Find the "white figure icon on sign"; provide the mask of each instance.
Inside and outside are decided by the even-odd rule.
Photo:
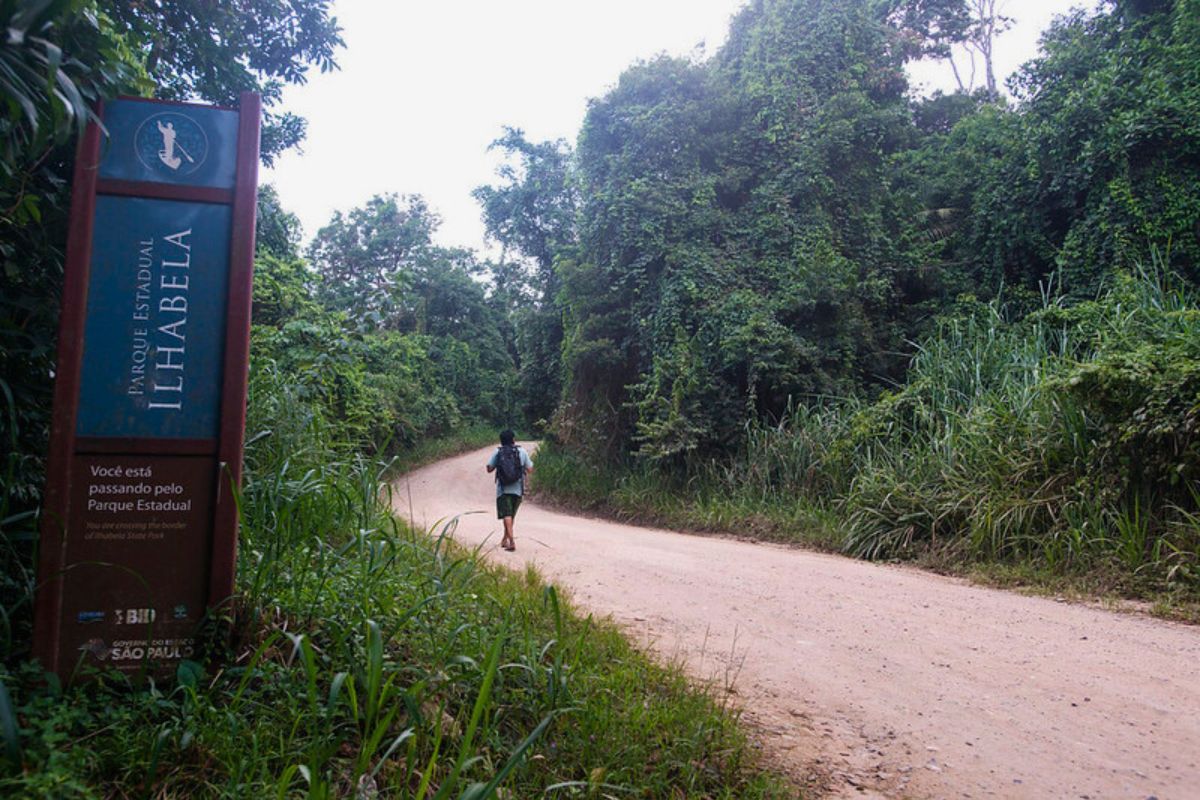
[[[162,121],[157,121],[157,127],[163,138],[163,147],[158,154],[160,160],[168,167],[173,170],[178,170],[185,158],[188,163],[194,163],[194,159],[176,140],[176,132],[172,122],[168,122],[164,125]],[[183,160],[178,156],[183,155]]]

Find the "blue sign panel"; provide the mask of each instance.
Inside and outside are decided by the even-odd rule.
[[[238,122],[238,112],[194,106],[172,106],[132,100],[117,100],[105,105],[104,124],[110,134],[103,147],[99,176],[103,178],[221,188],[232,188],[235,180]]]
[[[77,435],[99,437],[211,438],[217,437],[224,347],[232,208],[226,205],[106,196],[97,199],[89,283]]]

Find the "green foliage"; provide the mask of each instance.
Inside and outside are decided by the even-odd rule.
[[[256,216],[256,250],[259,255],[267,254],[283,260],[296,260],[300,255],[299,247],[302,236],[301,224],[297,216],[283,208],[281,201],[273,185],[261,185],[258,190]]]
[[[431,236],[440,222],[422,198],[391,194],[374,196],[367,204],[348,213],[336,212],[330,223],[319,230],[308,250],[309,261],[322,279],[320,286],[323,299],[328,306],[347,310],[366,327],[396,327],[395,294],[408,288],[417,259],[431,247]]]
[[[1200,162],[1200,90],[1199,9],[1194,0],[1153,3],[1135,13],[1125,4],[1097,13],[1076,12],[1057,21],[1043,38],[1044,55],[1026,65],[1014,80],[1019,107],[966,118],[944,139],[936,136],[921,157],[928,159],[929,207],[960,209],[966,218],[944,252],[951,262],[965,263],[981,285],[993,291],[1000,280],[1032,288],[1056,270],[1067,291],[1077,298],[1091,297],[1112,271],[1132,269],[1151,245],[1170,252],[1172,265],[1192,281],[1200,280],[1200,228],[1200,195],[1195,190]]]
[[[44,157],[47,151],[81,132],[88,121],[94,118],[90,105],[120,87],[146,86],[139,59],[115,29],[110,18],[98,9],[96,3],[83,0],[58,0],[54,2],[21,2],[10,0],[0,5],[0,16],[7,34],[0,48],[0,91],[7,114],[0,116],[0,176],[5,190],[0,199],[8,206],[9,180],[18,179],[20,170]],[[19,194],[19,210],[35,216],[38,212],[36,195]]]
[[[489,150],[502,150],[506,159],[496,172],[504,183],[499,186],[480,186],[473,193],[481,206],[488,235],[504,246],[532,260],[547,285],[548,296],[553,296],[553,263],[558,254],[575,241],[574,217],[579,201],[577,189],[573,186],[571,169],[572,151],[564,140],[535,143],[528,141],[521,130],[506,127],[504,134],[489,145]]]
[[[315,277],[304,261],[298,258],[286,259],[261,248],[256,259],[253,286],[252,321],[256,325],[278,327],[292,320],[312,320],[325,310],[312,298],[311,285]]]
[[[973,22],[965,0],[891,0],[877,5],[894,33],[894,47],[908,58],[931,57],[944,58],[950,56],[950,45],[962,41],[968,37]]]
[[[441,355],[440,362],[435,362],[431,353],[436,343],[428,337],[394,333],[364,335],[347,329],[336,316],[292,319],[278,328],[255,328],[252,344],[257,363],[286,377],[303,398],[318,402],[336,430],[335,437],[367,449],[409,446],[422,436],[448,432],[465,421],[455,395],[442,381],[446,374],[453,375],[470,356],[461,346]]]
[[[264,354],[279,360],[286,374],[312,376],[301,381],[316,388],[335,411],[331,417],[347,424],[347,437],[375,446],[391,439],[396,446],[411,446],[420,436],[444,434],[465,423],[487,421],[503,426],[521,418],[521,401],[511,349],[512,331],[503,306],[475,277],[485,269],[468,250],[435,247],[430,240],[439,220],[420,197],[377,196],[348,214],[336,213],[330,224],[322,228],[308,250],[315,269],[268,260],[268,274],[262,290],[264,316],[285,303],[297,313],[261,339]],[[321,306],[305,298],[314,293]]]
[[[608,94],[592,102],[579,137],[573,181],[583,199],[576,219],[555,247],[563,318],[563,398],[555,422],[557,434],[574,449],[616,459],[631,451],[677,470],[735,448],[747,422],[778,418],[798,399],[873,395],[902,378],[911,346],[960,293],[1005,298],[1014,313],[1035,309],[1052,273],[1055,293],[1077,301],[1093,296],[1113,273],[1128,272],[1151,246],[1158,246],[1189,281],[1197,280],[1199,101],[1196,0],[1116,7],[1064,17],[1045,35],[1045,55],[1027,65],[1016,79],[1017,105],[997,101],[989,91],[909,100],[902,68],[908,57],[944,54],[947,44],[975,34],[963,3],[753,2],[734,19],[728,41],[708,63],[662,58],[630,68]],[[513,180],[508,193],[482,196],[494,206],[545,204],[553,192]]]
[[[1070,308],[1052,306],[1018,323],[1006,323],[992,311],[950,323],[918,353],[904,389],[863,413],[871,418],[846,449],[851,482],[842,501],[850,526],[847,549],[863,555],[890,555],[941,543],[974,558],[1031,559],[1061,570],[1117,561],[1131,585],[1194,590],[1200,533],[1191,522],[1197,461],[1193,421],[1200,404],[1195,376],[1197,301],[1191,293],[1170,287],[1161,271],[1122,281],[1094,302]]]
[[[580,448],[595,429],[617,430],[616,445],[648,457],[680,463],[732,447],[748,419],[781,413],[795,395],[844,395],[881,378],[900,376],[903,362],[894,356],[904,336],[912,332],[923,301],[938,291],[919,269],[932,247],[920,231],[915,196],[893,188],[895,158],[913,137],[904,91],[902,52],[893,30],[870,3],[755,3],[735,18],[729,40],[714,60],[704,65],[664,58],[627,70],[614,90],[592,104],[580,135],[578,157],[583,197],[579,253],[560,266],[567,331],[563,347],[567,389],[558,424],[563,439]]]

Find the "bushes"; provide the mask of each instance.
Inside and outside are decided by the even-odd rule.
[[[1162,578],[1189,549],[1195,561],[1196,533],[1179,527],[1181,510],[1194,507],[1190,489],[1196,477],[1195,422],[1200,395],[1196,381],[1200,318],[1195,296],[1168,284],[1165,271],[1157,270],[1135,277],[1123,277],[1097,300],[1068,309],[1052,307],[1011,325],[994,317],[984,329],[978,315],[967,321],[967,336],[959,336],[954,322],[914,359],[912,378],[897,398],[909,401],[926,424],[905,426],[880,442],[881,460],[855,470],[855,482],[844,501],[852,526],[847,548],[859,554],[895,554],[913,541],[948,536],[975,557],[1028,557],[1056,561],[1120,558],[1129,567]],[[952,371],[976,370],[966,386],[951,395],[923,393],[921,386],[955,387]]]
[[[1160,269],[1119,280],[1097,300],[1068,309],[1051,306],[1018,322],[1006,322],[996,304],[944,323],[937,334],[919,348],[904,388],[860,412],[856,432],[836,446],[831,464],[853,476],[845,493],[829,498],[846,514],[848,552],[871,557],[912,554],[914,548],[946,545],[973,559],[1032,559],[1056,565],[1119,560],[1125,568],[1156,580],[1179,577],[1178,564],[1197,561],[1198,532],[1187,524],[1187,512],[1194,510],[1197,461],[1195,426],[1200,407],[1200,310],[1195,295],[1169,285],[1166,271]]]
[[[315,401],[337,429],[334,438],[355,443],[373,453],[377,448],[409,446],[421,438],[446,434],[473,420],[490,419],[497,409],[488,406],[495,396],[485,389],[502,382],[508,376],[493,376],[481,369],[470,344],[423,335],[389,332],[362,334],[347,331],[335,316],[295,319],[278,327],[256,326],[253,336],[257,370],[276,371],[287,376],[302,399]],[[474,397],[466,393],[469,385],[479,387]]]
[[[485,326],[472,326],[449,315],[454,304],[441,295],[427,315],[425,331],[403,330],[364,324],[350,310],[325,308],[312,299],[315,276],[302,262],[261,254],[256,264],[254,322],[252,346],[257,369],[272,369],[283,375],[303,400],[313,400],[336,429],[332,438],[357,445],[370,453],[409,447],[422,438],[443,436],[472,423],[516,424],[521,414],[515,388],[516,368],[498,335]],[[483,290],[466,277],[469,287],[459,293],[470,300],[480,300]],[[444,281],[456,286],[451,275]]]

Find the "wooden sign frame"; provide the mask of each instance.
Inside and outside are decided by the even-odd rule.
[[[245,424],[260,135],[261,99],[257,93],[242,93],[238,109],[122,97],[120,103],[148,103],[162,109],[160,116],[210,113],[214,110],[237,113],[234,179],[232,188],[101,177],[101,163],[109,143],[98,123],[90,123],[79,144],[73,181],[47,475],[38,560],[38,583],[34,614],[34,654],[45,668],[69,680],[83,663],[145,674],[165,674],[190,653],[150,647],[156,617],[167,627],[169,597],[149,597],[144,608],[155,609],[137,619],[129,638],[146,642],[119,655],[113,643],[113,622],[129,622],[130,612],[113,608],[113,599],[96,595],[83,601],[97,610],[77,613],[77,619],[66,619],[67,609],[80,606],[75,595],[92,585],[72,577],[88,570],[78,561],[80,520],[87,514],[80,501],[88,493],[81,484],[84,464],[162,463],[181,475],[195,473],[197,463],[213,473],[198,484],[214,496],[194,498],[197,511],[175,526],[190,526],[205,518],[208,564],[176,564],[178,573],[202,585],[204,609],[175,605],[176,630],[185,625],[196,628],[229,607],[234,594],[238,528],[237,490],[241,481]],[[230,207],[231,215],[219,409],[215,437],[81,436],[77,431],[80,409],[91,400],[81,395],[90,284],[98,198],[138,198]],[[160,565],[91,558],[87,568],[117,569],[135,576],[159,569]],[[90,623],[98,634],[91,649],[63,646],[78,640],[77,626]],[[169,544],[151,548],[164,563],[172,556]],[[103,104],[96,115],[105,119]]]

